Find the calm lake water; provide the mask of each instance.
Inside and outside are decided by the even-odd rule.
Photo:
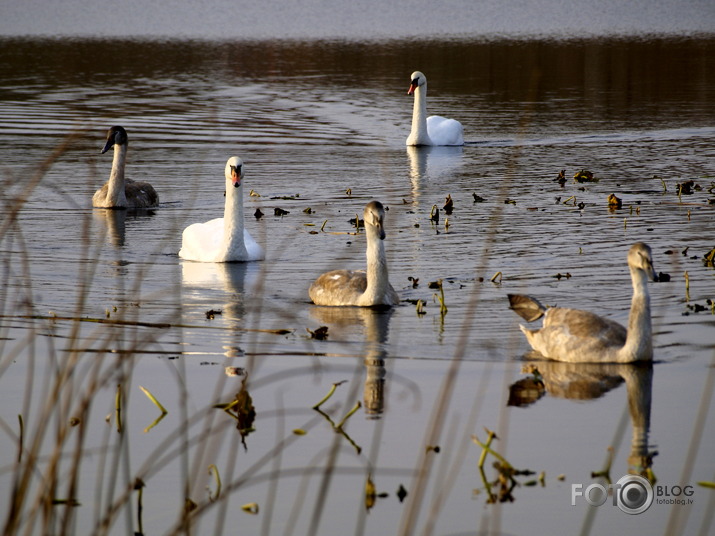
[[[595,533],[707,533],[712,524],[713,491],[696,484],[715,478],[712,390],[715,374],[715,270],[702,261],[715,245],[715,37],[638,37],[580,38],[449,38],[376,40],[175,40],[6,37],[0,41],[0,145],[2,286],[0,328],[0,498],[9,516],[22,414],[27,458],[34,440],[39,446],[30,488],[36,494],[48,466],[59,465],[51,497],[78,500],[80,507],[55,506],[46,531],[38,520],[28,533],[95,533],[116,502],[108,533],[178,533],[187,497],[198,505],[194,533],[291,534],[455,534]],[[517,315],[508,309],[507,293],[529,293],[550,304],[583,307],[626,323],[631,293],[625,255],[636,240],[651,244],[657,271],[670,274],[670,281],[651,284],[655,354],[654,367],[581,366],[536,361],[546,392],[535,390]],[[390,313],[314,307],[306,294],[311,281],[328,268],[364,266],[364,238],[348,223],[373,198],[389,207],[386,225],[390,279],[404,301]],[[245,160],[247,227],[268,252],[266,261],[244,265],[196,264],[177,258],[184,226],[223,215],[224,162],[234,154]],[[666,504],[659,495],[646,513],[629,516],[610,503],[591,509],[580,496],[572,507],[572,485],[595,483],[613,446],[612,482],[652,458],[652,471],[661,487],[693,486],[692,504]],[[108,177],[112,156],[99,154],[109,125],[122,124],[129,133],[128,176],[150,180],[161,196],[160,208],[141,214],[91,209],[91,195]],[[463,148],[405,148],[412,110],[408,75],[418,68],[429,78],[428,110],[461,120],[467,142]],[[529,469],[504,503],[491,504],[478,465],[486,428],[497,432],[492,447],[518,469]],[[235,418],[212,406],[234,400],[243,378],[226,375],[225,367],[243,367],[256,415],[249,434],[239,434]],[[43,407],[61,371],[76,366],[51,407]],[[382,496],[366,511],[365,492],[368,477]],[[139,387],[147,388],[169,412],[148,430],[160,413]],[[207,470],[213,463],[222,477],[221,501],[210,501],[218,486]],[[117,433],[116,385],[123,391],[122,433]],[[359,400],[362,404],[338,434],[327,418],[338,423]],[[446,315],[428,283],[442,280]],[[126,490],[139,477],[145,482],[139,515],[136,492]],[[579,184],[570,178],[584,168],[599,181]],[[311,408],[338,382],[334,396],[317,412]],[[621,209],[609,209],[606,197],[613,192],[624,201]],[[490,455],[483,469],[489,482],[497,477]],[[692,179],[698,186],[679,197],[678,185]],[[319,326],[328,326],[327,341],[310,337]],[[451,216],[441,210],[449,194],[455,205]],[[522,405],[507,405],[511,395],[522,394]],[[562,187],[554,180],[563,168],[568,180]],[[434,205],[441,209],[439,222],[429,220]],[[240,508],[252,502],[259,506],[253,515]],[[416,313],[415,300],[425,301],[424,315]],[[66,424],[81,414],[79,427]]]

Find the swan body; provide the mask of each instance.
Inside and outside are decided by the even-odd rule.
[[[544,316],[542,329],[530,329],[520,326],[532,348],[544,356],[555,360],[576,363],[627,363],[641,361],[652,361],[653,356],[650,299],[647,283],[648,279],[657,280],[649,246],[639,242],[630,247],[628,261],[633,289],[628,329],[616,322],[586,311],[559,307],[547,308],[534,299],[527,296],[515,295],[508,296],[512,309],[529,322]]]
[[[389,282],[387,262],[383,242],[385,237],[384,226],[384,220],[385,212],[382,204],[377,201],[371,201],[364,209],[365,232],[367,241],[367,270],[336,270],[324,273],[315,280],[309,289],[309,296],[316,305],[335,306],[392,306],[399,304],[399,296]]]
[[[411,76],[411,83],[407,95],[414,95],[414,100],[411,132],[406,141],[406,145],[411,146],[425,145],[430,146],[459,146],[464,145],[463,128],[460,122],[439,116],[433,116],[427,117],[426,104],[427,80],[424,74],[416,70]]]
[[[137,209],[157,207],[159,202],[158,195],[152,186],[146,182],[135,181],[125,178],[125,168],[128,139],[125,129],[120,126],[114,126],[109,129],[106,142],[101,154],[106,153],[110,148],[114,148],[113,162],[109,180],[104,186],[95,192],[92,199],[93,207],[102,208]]]
[[[194,223],[185,228],[182,234],[182,245],[179,255],[183,259],[201,262],[239,262],[263,260],[265,256],[262,248],[255,241],[244,227],[243,186],[244,167],[242,159],[234,156],[228,159],[225,167],[226,189],[225,209],[223,218],[216,218],[204,223]]]

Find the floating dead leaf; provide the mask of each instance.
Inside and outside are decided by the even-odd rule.
[[[366,510],[370,510],[374,505],[376,501],[377,495],[375,486],[371,478],[371,475],[368,475],[365,486],[365,502]]]
[[[263,217],[264,213],[258,207],[254,213],[254,217],[257,219],[259,219]]]
[[[277,208],[274,208],[274,215],[277,216],[281,217],[286,215],[290,213],[290,212],[279,207],[275,207]]]
[[[259,505],[254,502],[250,502],[252,503],[248,503],[241,506],[241,509],[245,512],[253,515],[257,515],[259,512]]]
[[[245,368],[234,366],[228,366],[226,367],[225,368],[225,375],[229,377],[238,377],[245,376],[246,372]]]
[[[453,211],[454,205],[453,201],[451,197],[451,194],[448,194],[447,198],[445,199],[445,203],[443,207],[444,210],[447,215],[451,215]]]
[[[305,430],[301,429],[295,429],[291,432],[295,435],[302,436],[307,435],[307,433]]]
[[[439,222],[439,210],[437,206],[433,204],[430,215],[430,221],[437,223]]]
[[[71,419],[70,417],[69,423],[71,427],[75,427],[79,425],[81,422],[81,420],[80,419],[76,417],[72,417]]]
[[[677,195],[689,195],[693,194],[693,191],[700,189],[699,184],[698,186],[692,178],[681,183],[676,183],[676,189]]]
[[[398,500],[402,503],[406,497],[407,497],[408,493],[405,487],[401,484],[400,485],[396,493]]]
[[[310,214],[314,213],[311,207],[308,207],[303,210],[303,213]]]
[[[311,338],[318,340],[323,340],[327,339],[328,335],[328,326],[322,326],[313,331],[307,328],[306,327],[306,331],[311,335]]]
[[[220,315],[222,314],[222,310],[217,310],[211,309],[205,313],[207,319],[212,320],[214,319],[216,315]]]
[[[612,193],[608,196],[607,200],[609,207],[618,209],[622,208],[622,200],[619,198],[613,193]]]
[[[715,248],[714,248],[704,255],[703,260],[704,263],[706,267],[715,267]]]
[[[473,193],[473,202],[476,203],[480,203],[485,201],[486,199],[475,193]]]
[[[598,182],[599,179],[595,178],[592,172],[588,170],[582,169],[576,173],[573,177],[574,181],[578,183],[593,182]]]
[[[559,183],[561,187],[565,187],[564,186],[567,180],[565,176],[565,170],[562,169],[559,173],[557,177],[554,181]]]
[[[508,198],[507,197],[504,201],[504,204],[510,204],[515,205],[517,204],[516,200]]]
[[[252,197],[261,197],[261,195],[253,190],[252,188],[249,192],[249,196]]]
[[[352,192],[351,188],[348,188],[345,192],[345,194],[349,197],[351,197]]]

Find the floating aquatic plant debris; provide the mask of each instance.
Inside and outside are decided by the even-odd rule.
[[[684,314],[686,317],[690,312],[697,313],[709,311],[713,314],[715,314],[715,300],[707,299],[706,301],[706,305],[696,303],[690,304],[686,304],[687,311]]]
[[[666,193],[667,191],[667,187],[666,183],[662,177],[656,175],[652,178],[655,179],[660,180],[661,183],[663,188],[663,193]]]
[[[365,506],[368,511],[374,506],[377,497],[376,488],[369,473],[365,485]]]
[[[419,283],[419,278],[411,277],[413,276],[408,276],[408,281],[411,281],[412,285],[412,288],[417,288]]]
[[[286,215],[290,213],[290,212],[279,207],[276,207],[274,210],[274,215],[277,216],[281,217]]]
[[[314,213],[311,207],[308,207],[303,210],[303,213],[310,214]]]
[[[220,315],[222,314],[222,310],[217,310],[211,309],[205,313],[207,319],[210,320],[214,319],[216,315]]]
[[[671,278],[670,274],[662,272],[659,272],[657,278],[658,276],[658,282],[670,282]]]
[[[690,302],[689,287],[689,282],[690,280],[688,271],[685,271],[684,274],[686,293],[686,302]]]
[[[163,414],[167,414],[168,412],[165,408],[156,398],[150,391],[145,388],[141,386],[140,387],[140,388],[145,395],[154,403],[161,412]]]
[[[554,182],[558,182],[561,187],[565,187],[564,186],[567,180],[565,175],[565,171],[563,168],[559,173],[556,179],[554,179]]]
[[[241,377],[246,375],[246,371],[244,368],[236,366],[228,366],[226,367],[225,368],[225,375],[229,377]]]
[[[424,315],[427,313],[424,309],[425,304],[423,300],[419,299],[418,299],[416,303],[416,314],[419,316]]]
[[[509,198],[507,198],[504,200],[504,204],[510,204],[515,205],[517,204],[516,200]]]
[[[689,195],[693,194],[693,190],[700,190],[701,188],[699,185],[698,186],[692,178],[681,183],[676,183],[676,191],[678,196],[683,195]]]
[[[618,209],[622,208],[622,200],[619,198],[613,193],[612,193],[608,196],[607,200],[609,207]]]
[[[568,272],[567,272],[564,274],[558,273],[552,276],[552,277],[557,279],[558,280],[564,278],[568,279],[572,277],[572,275]]]
[[[428,283],[428,288],[431,289],[440,289],[442,286],[442,280],[440,279],[441,280],[433,281]]]
[[[193,511],[198,508],[198,505],[191,499],[186,497],[184,505],[184,510],[187,514]]]
[[[448,231],[450,226],[450,223],[448,218],[445,219],[444,227],[445,225],[445,230]]]
[[[311,335],[311,338],[318,340],[323,340],[327,339],[328,335],[328,326],[322,326],[313,331],[307,328],[306,327],[306,331]]]
[[[300,195],[301,194],[297,193],[293,195],[274,196],[269,199],[273,200],[295,200],[300,198]]]
[[[77,426],[81,423],[81,419],[80,419],[77,417],[73,417],[69,419],[69,424],[71,427],[75,427]]]
[[[574,181],[578,183],[593,182],[598,182],[599,179],[594,177],[594,174],[588,170],[582,169],[576,173],[573,177]]]
[[[714,248],[704,255],[703,260],[705,266],[708,267],[715,267],[715,248]]]
[[[253,190],[252,188],[249,192],[249,196],[252,197],[261,197],[261,195]]]
[[[451,215],[452,213],[454,208],[454,204],[450,194],[449,193],[446,199],[445,198],[445,203],[443,207],[444,210],[447,215]]]
[[[262,218],[264,214],[260,209],[261,208],[257,208],[255,212],[254,211],[254,216],[257,220],[258,219]]]
[[[307,433],[305,430],[301,429],[294,429],[292,432],[294,435],[303,436],[307,435]]]
[[[216,491],[214,495],[211,492],[209,488],[209,501],[214,502],[220,497],[221,491],[221,481],[219,473],[217,468],[214,464],[210,464],[208,470],[208,474],[214,477],[214,480],[216,484]]]
[[[400,485],[396,493],[398,500],[402,503],[406,497],[407,497],[408,493],[405,487],[401,484]]]
[[[503,275],[501,271],[499,271],[494,274],[490,280],[493,283],[500,284],[502,281]]]
[[[437,223],[439,222],[439,210],[437,206],[433,205],[431,210],[430,217],[430,221]]]
[[[475,193],[472,194],[473,198],[473,202],[476,203],[480,203],[486,201],[486,199]]]
[[[357,214],[355,218],[351,218],[349,221],[350,224],[358,229],[363,228],[365,227],[364,220],[360,219],[358,215]]]
[[[439,454],[441,449],[439,445],[428,445],[426,448],[426,452],[430,452],[431,451],[437,453],[435,454]]]
[[[332,384],[330,389],[326,396],[311,408],[317,410],[323,404],[331,397],[339,386],[347,382],[347,380],[341,380],[343,381],[336,382]]]
[[[345,192],[345,194],[349,197],[351,197],[352,193],[352,192],[351,188],[348,188]]]
[[[362,407],[362,403],[358,400],[355,405],[353,407],[343,418],[335,427],[337,429],[342,429],[345,423],[352,415],[358,411],[358,409]]]
[[[245,504],[240,507],[243,511],[253,515],[257,515],[259,512],[259,507],[257,503],[253,502]]]

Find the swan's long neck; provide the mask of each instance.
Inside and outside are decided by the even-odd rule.
[[[114,149],[112,167],[108,184],[107,199],[109,202],[106,206],[125,207],[127,204],[125,189],[125,166],[127,150],[127,143],[122,144],[115,144]]]
[[[652,360],[653,355],[652,342],[652,330],[650,308],[650,298],[647,283],[648,276],[644,270],[631,267],[630,271],[633,285],[633,293],[626,342],[620,354],[629,357],[631,361],[641,361]]]
[[[244,238],[244,219],[243,196],[243,186],[234,187],[232,181],[226,180],[226,197],[224,217],[224,235],[222,248],[226,255],[235,258],[237,253],[243,258],[247,257],[247,253]]]
[[[384,242],[379,236],[379,230],[370,228],[367,231],[367,287],[363,297],[373,303],[381,303],[390,286],[388,272],[387,261],[384,246]]]
[[[421,86],[417,86],[414,90],[414,99],[411,132],[407,140],[407,145],[431,145],[432,143],[427,130],[427,115],[426,102],[427,84],[426,82]]]

